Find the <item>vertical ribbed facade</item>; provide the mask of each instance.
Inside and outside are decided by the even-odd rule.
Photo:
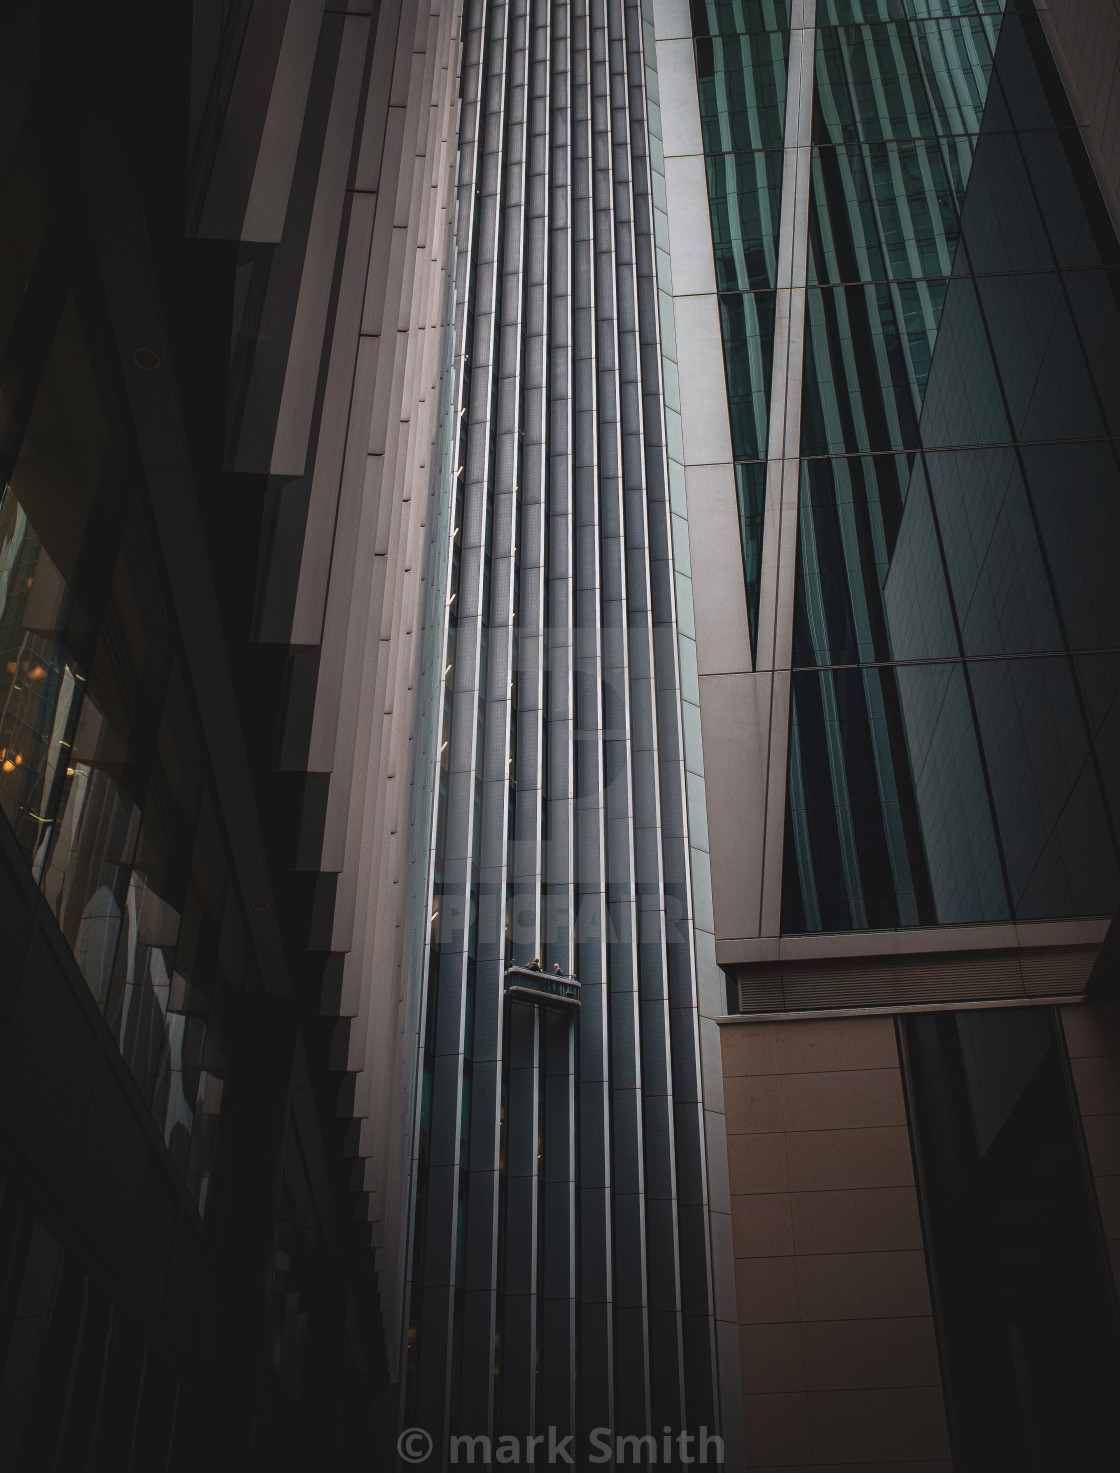
[[[634,1435],[720,1426],[713,1275],[673,552],[647,91],[652,28],[639,4],[620,0],[470,0],[463,18],[456,280],[456,452],[452,459],[429,942],[426,949],[408,1308],[404,1422],[428,1429],[440,1457],[450,1434],[575,1437],[579,1448],[596,1426]],[[583,1004],[575,1016],[504,999],[505,967],[536,957],[579,977]]]

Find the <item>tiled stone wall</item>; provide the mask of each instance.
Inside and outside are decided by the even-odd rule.
[[[949,1473],[952,1467],[894,1023],[886,1016],[724,1026],[722,1040],[748,1464],[753,1473],[768,1469],[848,1466]]]

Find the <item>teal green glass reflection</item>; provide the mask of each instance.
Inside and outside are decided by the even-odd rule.
[[[956,657],[958,646],[924,474],[915,455],[803,461],[801,472],[797,587],[795,601],[793,662],[799,666]]]
[[[717,285],[719,291],[744,291],[775,287],[783,161],[781,151],[765,152],[710,155],[707,160],[708,191]]]
[[[754,35],[696,40],[695,47],[699,102],[704,149],[707,154],[782,148],[789,36],[787,32],[770,32]]]
[[[955,17],[975,18],[1002,15],[1005,0],[817,0],[817,26],[843,25],[887,21],[926,20]]]
[[[946,152],[939,141],[919,140],[814,148],[810,212],[810,281],[822,284],[948,276],[953,270],[960,230],[959,215],[968,175],[956,150]]]
[[[814,141],[836,143],[976,135],[981,126],[992,70],[992,49],[987,29],[981,18],[973,16],[911,24],[897,23],[823,28],[818,32],[816,62],[817,115]]]
[[[1120,895],[1114,824],[1119,790],[1116,629],[1112,570],[1120,504],[1120,460],[1109,438],[1120,428],[1120,289],[1103,265],[1118,249],[1034,13],[1025,5],[1004,22],[1001,4],[927,0],[820,0],[802,435],[801,481],[782,925],[790,933],[1112,913]]]
[[[751,293],[722,295],[719,300],[733,451],[735,460],[754,460],[766,458],[767,450],[769,403],[772,367],[776,292],[758,291]]]
[[[907,449],[918,445],[918,426],[946,291],[946,281],[939,279],[808,290],[802,432],[802,455],[836,455]]]
[[[868,668],[852,668],[796,673],[793,677],[782,923],[783,932],[836,931],[1007,920],[1010,916],[1001,858],[964,667],[956,662]]]
[[[757,654],[757,644],[766,477],[767,467],[764,461],[735,464],[737,502],[741,536],[752,659]]]
[[[694,36],[744,35],[755,32],[772,31],[789,31],[789,0],[691,0],[691,17]]]

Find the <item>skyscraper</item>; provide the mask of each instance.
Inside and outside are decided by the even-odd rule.
[[[351,0],[201,0],[90,9],[23,0],[0,21],[0,916],[0,1442],[20,1469],[334,1468],[524,1464],[1005,1470],[1087,1468],[1115,1441],[1120,1039],[1113,916],[1120,901],[1120,621],[1112,571],[1120,545],[1120,124],[1113,102],[1120,24],[1106,0]]]

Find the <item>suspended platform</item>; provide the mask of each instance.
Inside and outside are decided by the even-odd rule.
[[[572,976],[514,965],[506,969],[506,995],[512,999],[524,1001],[537,1005],[558,1007],[564,1009],[578,1009],[580,1005],[580,983]]]

